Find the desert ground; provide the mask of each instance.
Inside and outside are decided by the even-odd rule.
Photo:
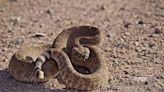
[[[52,44],[52,43],[56,37],[61,31],[70,27],[85,25],[94,26],[100,29],[104,34],[103,39],[104,41],[101,47],[102,52],[107,62],[109,71],[111,77],[106,87],[95,90],[92,92],[160,92],[164,92],[164,0],[1,0],[0,3],[0,92],[64,92],[79,91],[73,90],[65,89],[65,86],[59,83],[56,79],[52,79],[45,83],[25,83],[17,81],[9,75],[8,65],[13,54],[21,48],[26,47],[34,46],[42,44]],[[36,36],[39,34],[41,37]]]

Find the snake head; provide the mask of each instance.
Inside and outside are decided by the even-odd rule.
[[[82,49],[77,47],[74,47],[72,50],[72,54],[74,55],[72,55],[76,60],[80,61],[84,61],[88,59],[90,55],[90,50],[88,48],[84,47]]]

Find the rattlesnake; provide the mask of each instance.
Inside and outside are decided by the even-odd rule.
[[[10,63],[9,65],[9,69],[11,73],[12,76],[18,80],[22,81],[26,80],[26,82],[39,82],[46,81],[48,80],[47,75],[47,71],[50,75],[52,73],[51,77],[56,77],[54,76],[59,75],[61,79],[66,86],[66,87],[73,88],[81,90],[92,90],[100,87],[108,82],[108,78],[109,72],[107,67],[106,62],[103,57],[100,53],[100,49],[96,46],[101,45],[102,39],[102,34],[97,28],[88,26],[81,26],[77,27],[74,27],[67,29],[63,31],[59,34],[50,48],[43,51],[44,53],[39,56],[36,60],[35,65],[31,65],[30,69],[36,69],[35,70],[31,70],[29,71],[33,71],[30,76],[30,78],[34,76],[34,71],[38,78],[37,80],[36,76],[31,80],[28,81],[28,79],[26,71],[24,73],[24,75],[22,71],[20,74],[12,72],[19,70],[23,70],[27,67],[20,67],[16,69],[18,70],[13,70],[13,68],[17,66]],[[50,66],[55,66],[56,70],[53,70],[45,71],[44,66],[48,66],[45,64],[49,62],[48,60],[54,61],[57,62]],[[84,74],[78,71],[78,68],[75,69],[76,66],[83,66],[89,69],[90,73],[88,74]],[[21,58],[17,55],[14,55],[16,59]],[[44,46],[40,48],[44,48],[47,46]],[[17,75],[21,75],[18,78]],[[24,54],[25,50],[24,52],[21,54]],[[13,61],[15,60],[11,60],[11,62]],[[13,63],[17,63],[17,60],[16,62]],[[24,61],[21,62],[24,63]]]
[[[45,71],[45,78],[41,80],[39,79],[35,76],[35,72],[34,70],[35,64],[34,60],[39,56],[40,56],[40,54],[48,50],[51,46],[50,44],[46,45],[43,45],[31,47],[26,47],[22,48],[17,52],[13,55],[9,63],[9,71],[11,76],[13,76],[16,80],[24,82],[44,82],[48,81],[48,80],[53,78],[57,75],[59,70],[56,62],[55,62],[51,60],[48,60],[51,62],[45,62],[45,64],[43,66],[43,71]],[[31,57],[33,59],[31,59],[27,57]]]

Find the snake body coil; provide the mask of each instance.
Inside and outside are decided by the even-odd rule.
[[[73,27],[65,30],[60,33],[57,37],[51,47],[37,47],[34,49],[28,48],[30,49],[23,49],[23,50],[16,53],[13,57],[9,65],[9,69],[12,76],[16,79],[21,81],[32,82],[38,82],[47,81],[49,77],[50,78],[57,76],[57,75],[61,77],[61,79],[67,87],[82,90],[93,90],[98,88],[108,83],[109,73],[106,62],[103,57],[104,56],[100,53],[100,49],[98,47],[102,42],[102,33],[97,28],[88,26],[80,26],[78,27]],[[28,56],[26,55],[33,56],[37,56],[35,57],[36,61],[34,65],[34,63],[30,63],[25,59],[20,59],[23,57]],[[79,66],[84,67],[88,69],[90,73],[84,74],[86,73],[81,73],[79,68],[76,66]],[[50,70],[46,70],[47,67],[52,68],[54,69]],[[50,61],[54,62],[56,63],[49,65]],[[27,66],[29,63],[28,67],[20,67],[23,65]],[[30,52],[39,52],[39,54],[32,53]],[[41,50],[42,51],[38,51],[38,48],[44,48],[39,50]],[[20,56],[17,54],[21,54]]]

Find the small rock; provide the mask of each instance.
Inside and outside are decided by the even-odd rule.
[[[134,42],[134,44],[135,46],[139,46],[139,42]]]
[[[156,44],[150,43],[148,46],[151,48],[153,48],[155,45]]]
[[[122,48],[126,47],[126,45],[122,43],[119,43],[115,45],[117,46],[115,47]]]
[[[14,25],[22,23],[21,22],[21,17],[14,17],[16,16],[10,18],[11,22],[11,25]]]
[[[143,83],[146,85],[149,83],[146,81]]]
[[[32,37],[46,37],[46,34],[42,33],[37,33]]]
[[[109,32],[111,33],[108,33],[109,37],[111,37],[111,39],[115,37],[117,35],[113,32]]]
[[[0,51],[5,52],[6,52],[6,48],[4,48]]]
[[[125,75],[129,74],[129,72],[127,71],[123,71]]]
[[[149,36],[150,38],[154,37],[153,34],[150,34]]]
[[[137,22],[139,23],[137,24],[143,25],[145,23],[141,20]]]
[[[123,7],[121,7],[120,10],[122,10],[122,11],[126,9]]]
[[[40,24],[39,27],[42,28],[44,27],[44,24]]]
[[[159,28],[155,28],[154,33],[155,34],[160,34],[161,32]]]
[[[128,32],[125,32],[126,37],[127,36],[128,36],[132,35]]]
[[[48,9],[49,10],[47,10],[44,12],[50,15],[52,15],[52,11]]]
[[[3,59],[2,63],[3,62],[6,62],[7,60],[8,59]]]
[[[99,9],[100,10],[105,10],[105,5],[101,5]]]
[[[14,45],[18,45],[24,42],[25,38],[22,36],[20,37],[18,37],[16,38],[14,43],[16,44]]]
[[[104,52],[108,52],[108,50],[106,49],[104,49]]]
[[[11,31],[13,30],[12,27],[8,26],[7,29],[7,33],[13,32]]]
[[[125,22],[124,25],[125,28],[128,28],[131,23],[127,22]]]
[[[22,37],[20,37],[16,39],[16,44],[20,44],[24,42],[24,38]]]
[[[143,82],[143,83],[147,82],[147,79],[149,78],[145,77],[134,77],[134,81],[139,82]]]
[[[110,35],[108,34],[105,36],[110,37]]]
[[[20,22],[21,18],[19,17],[11,17],[11,20],[16,22]]]

